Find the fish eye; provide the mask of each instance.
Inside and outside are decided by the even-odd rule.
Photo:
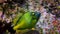
[[[35,14],[33,11],[32,15],[34,16]]]
[[[35,14],[33,13],[32,13],[33,15]]]

